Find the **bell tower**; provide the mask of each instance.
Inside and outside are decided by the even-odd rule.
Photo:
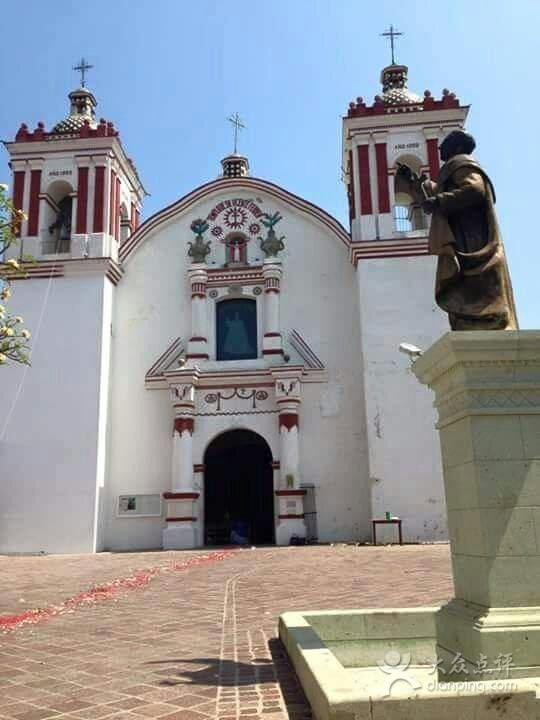
[[[404,341],[425,349],[449,329],[447,319],[434,303],[435,259],[428,254],[429,216],[425,215],[417,199],[411,197],[396,172],[401,162],[435,180],[439,171],[439,142],[452,130],[463,127],[469,108],[461,103],[453,92],[445,89],[438,98],[427,90],[421,96],[408,88],[408,66],[396,63],[392,51],[392,63],[381,71],[381,91],[370,105],[360,97],[350,103],[343,121],[343,167],[348,196],[351,234],[351,259],[355,266],[357,280],[371,486],[372,518],[384,518],[387,511],[402,518],[406,541],[419,541],[430,538],[445,539],[447,532],[439,444],[434,428],[435,419],[431,395],[419,389],[409,369],[410,360],[398,351]],[[424,524],[416,501],[420,498],[429,498],[429,519]],[[406,432],[414,418],[414,430]],[[396,33],[391,29],[392,44]]]
[[[118,248],[138,226],[141,207],[145,192],[134,165],[125,152],[118,133],[112,122],[96,118],[96,97],[84,85],[69,93],[69,113],[48,131],[41,122],[32,131],[23,122],[12,141],[6,142],[13,176],[13,199],[16,207],[23,210],[27,218],[19,228],[20,244],[10,252],[30,254],[36,260],[90,258],[118,258]]]
[[[125,152],[113,123],[96,117],[96,97],[83,85],[69,93],[69,113],[48,131],[41,122],[32,131],[23,123],[12,141],[5,143],[10,156],[14,205],[27,215],[19,230],[19,241],[9,248],[8,257],[34,258],[10,278],[14,282],[13,304],[31,332],[31,365],[24,369],[19,366],[6,367],[0,379],[0,394],[10,413],[1,441],[2,471],[6,478],[25,484],[25,497],[0,487],[1,524],[3,529],[0,545],[1,550],[64,552],[67,537],[72,552],[92,552],[103,548],[104,534],[103,506],[108,462],[107,428],[109,415],[110,365],[114,332],[116,288],[124,273],[118,261],[118,249],[137,228],[144,191],[135,167]],[[24,542],[10,545],[20,536],[21,517],[27,525],[23,533]],[[55,482],[44,482],[43,467]]]
[[[423,172],[435,180],[439,170],[438,144],[450,131],[464,126],[469,107],[461,105],[455,94],[445,89],[438,100],[427,89],[422,97],[408,89],[408,68],[404,65],[393,64],[384,68],[381,73],[382,93],[375,97],[373,104],[367,105],[361,97],[350,104],[346,115],[343,119],[343,156],[344,178],[348,191],[350,224],[353,243],[380,241],[417,240],[426,236],[428,220],[400,185],[396,172],[399,163],[406,163],[419,174]]]

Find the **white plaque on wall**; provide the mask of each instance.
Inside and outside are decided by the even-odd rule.
[[[123,494],[118,497],[117,515],[120,517],[159,517],[162,515],[161,494]]]

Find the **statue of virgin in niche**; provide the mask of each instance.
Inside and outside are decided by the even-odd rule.
[[[236,311],[233,318],[226,318],[225,323],[226,327],[223,348],[226,353],[230,355],[235,355],[243,357],[250,355],[253,351],[248,336],[244,321],[241,319],[238,311]]]

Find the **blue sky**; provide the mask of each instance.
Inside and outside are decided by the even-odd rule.
[[[3,8],[4,32],[0,49],[0,78],[4,96],[0,111],[0,138],[11,139],[22,121],[33,127],[41,119],[47,128],[67,114],[67,93],[79,83],[72,68],[83,54],[94,66],[87,83],[99,100],[98,114],[114,122],[151,195],[145,200],[145,217],[219,174],[219,159],[232,149],[232,130],[225,117],[238,110],[247,127],[240,137],[239,149],[249,157],[252,174],[277,183],[319,205],[346,224],[346,197],[340,178],[340,122],[350,100],[360,95],[370,102],[379,89],[379,72],[390,60],[387,42],[379,35],[392,23],[406,34],[397,41],[396,60],[409,65],[410,88],[420,93],[429,88],[437,97],[444,86],[457,93],[462,102],[472,105],[467,128],[477,137],[477,156],[494,180],[498,207],[522,328],[539,327],[540,239],[536,228],[538,203],[534,181],[540,166],[538,136],[540,100],[536,75],[540,5],[537,1],[465,0],[395,2],[388,0],[267,0],[258,3],[242,0],[97,0],[87,3],[66,0],[54,8],[41,0],[25,0],[22,24],[20,5],[11,3]],[[0,181],[10,178],[4,151]]]

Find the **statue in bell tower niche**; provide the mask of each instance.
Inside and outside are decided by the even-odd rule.
[[[494,188],[488,175],[471,155],[476,145],[474,138],[461,129],[450,133],[440,145],[440,156],[443,163],[436,182],[417,176],[407,165],[399,165],[397,173],[409,184],[411,193],[420,203],[425,213],[432,215],[429,237],[429,252],[438,257],[435,287],[435,298],[439,307],[447,313],[452,330],[507,330],[518,329],[512,288],[502,241],[496,218]]]
[[[278,253],[285,248],[284,240],[285,236],[278,238],[273,227],[283,218],[277,210],[272,216],[267,213],[264,213],[261,219],[262,224],[269,229],[265,239],[259,237],[260,243],[260,247],[265,254],[267,258],[272,257],[277,257]]]
[[[188,241],[189,246],[188,254],[192,259],[192,263],[205,263],[206,258],[211,251],[211,241],[205,241],[203,236],[209,227],[208,221],[198,218],[191,223],[190,228],[196,234],[195,242]]]
[[[58,210],[55,221],[48,227],[49,235],[57,234],[54,241],[54,252],[57,253],[69,252],[70,247],[71,233],[72,203],[72,198],[68,195],[61,200],[58,204]]]

